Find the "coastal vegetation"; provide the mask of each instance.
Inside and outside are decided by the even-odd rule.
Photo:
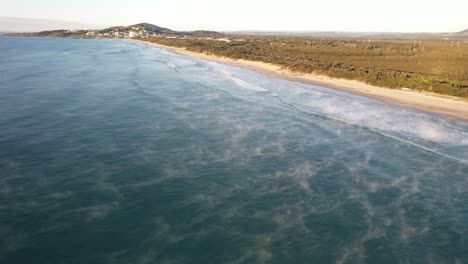
[[[374,41],[367,39],[330,39],[299,37],[244,36],[233,36],[227,41],[220,41],[215,39],[173,38],[149,38],[143,40],[169,46],[184,47],[191,51],[199,52],[236,59],[259,61],[280,65],[284,68],[295,72],[323,74],[332,77],[351,79],[365,82],[374,85],[391,88],[409,88],[415,90],[426,91],[468,98],[468,42],[461,42],[453,43],[449,41],[435,40],[412,41],[406,40],[378,40]]]

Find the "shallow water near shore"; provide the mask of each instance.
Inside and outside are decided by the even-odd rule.
[[[271,78],[248,70],[178,55],[159,48],[119,41],[0,37],[0,263],[399,263],[468,263],[468,123],[432,114],[390,105],[374,100],[321,87]]]

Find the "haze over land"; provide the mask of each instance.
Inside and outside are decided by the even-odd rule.
[[[219,31],[226,34],[243,35],[274,35],[298,37],[304,36],[319,37],[333,37],[356,38],[400,39],[455,39],[466,40],[468,37],[468,28],[464,30],[452,32],[375,32],[353,31],[315,31],[311,30],[301,31],[284,31],[274,30],[270,31],[252,30],[226,31]],[[6,17],[0,17],[0,32],[34,32],[58,30],[89,29],[105,29],[110,25],[102,25],[56,20]],[[199,28],[195,30],[205,30],[205,28]],[[121,25],[111,25],[114,26],[123,26]],[[172,31],[177,33],[177,30]]]
[[[233,2],[223,2],[211,0],[190,1],[186,0],[162,1],[139,0],[133,1],[113,1],[109,0],[93,1],[89,0],[75,1],[61,1],[45,0],[39,1],[18,0],[4,2],[0,11],[0,17],[44,18],[52,20],[71,21],[96,25],[129,25],[144,21],[181,31],[201,29],[223,31],[253,30],[258,31],[341,31],[364,32],[455,32],[465,29],[467,25],[466,12],[468,8],[468,2],[463,0],[450,0],[442,2],[434,0],[422,1],[412,1],[396,0],[389,2],[377,2],[369,0],[343,1],[308,1],[304,0],[278,1],[269,1],[263,0],[255,1],[241,0]]]

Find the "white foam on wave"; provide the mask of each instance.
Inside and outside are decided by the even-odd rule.
[[[468,163],[468,124],[461,122],[454,122],[445,117],[391,105],[371,99],[344,93],[320,87],[309,85],[298,85],[291,82],[281,81],[282,85],[271,85],[270,90],[278,95],[281,100],[303,111],[321,115],[355,125],[362,126],[384,135],[451,159],[461,162]]]
[[[227,79],[228,79],[234,83],[238,86],[254,91],[259,92],[268,92],[270,91],[266,89],[255,84],[236,77],[233,74],[233,73],[228,70],[227,66],[222,65],[217,63],[210,63],[211,66],[215,68],[216,72],[217,72]]]
[[[235,77],[231,75],[229,75],[228,78],[232,80],[237,85],[242,87],[253,91],[263,92],[267,92],[269,91],[259,86],[245,81],[241,79]]]
[[[167,62],[166,65],[171,68],[176,68],[178,67],[173,64],[169,62]]]
[[[342,92],[318,86],[271,78],[251,71],[232,66],[221,64],[169,53],[160,53],[172,64],[182,70],[184,75],[219,89],[226,89],[225,81],[231,82],[235,87],[227,87],[231,93],[236,87],[249,91],[257,92],[268,94],[271,104],[284,104],[283,108],[323,116],[355,125],[365,127],[381,134],[444,156],[450,158],[455,158],[460,161],[467,162],[468,158],[468,124],[463,122],[454,122],[445,117],[388,104],[368,98]],[[245,97],[245,100],[252,100],[251,95],[247,93],[236,92],[236,96]],[[456,148],[455,153],[446,153],[445,149],[452,149]],[[436,144],[439,148],[435,148],[433,144]]]
[[[196,71],[200,69],[204,71],[202,76],[198,75],[197,77],[205,81],[209,82],[220,81],[220,79],[227,80],[232,83],[239,87],[241,87],[251,91],[260,92],[268,92],[270,91],[256,84],[252,83],[240,78],[236,77],[234,73],[229,70],[229,66],[214,62],[207,62],[201,63],[197,62],[190,58],[184,57],[179,57],[175,58],[171,58],[167,63],[170,67],[177,68],[182,68],[191,70]],[[186,72],[190,74],[190,71]]]

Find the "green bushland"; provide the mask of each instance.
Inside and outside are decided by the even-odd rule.
[[[405,88],[463,97],[468,97],[468,43],[462,42],[456,46],[451,47],[451,42],[439,40],[426,40],[419,42],[404,40],[381,40],[373,41],[354,39],[326,39],[294,37],[231,36],[231,42],[219,41],[215,39],[189,38],[150,38],[144,40],[170,46],[187,48],[188,50],[232,58],[266,62],[276,64],[295,72],[323,74],[332,77],[352,79],[383,87],[394,88]]]

